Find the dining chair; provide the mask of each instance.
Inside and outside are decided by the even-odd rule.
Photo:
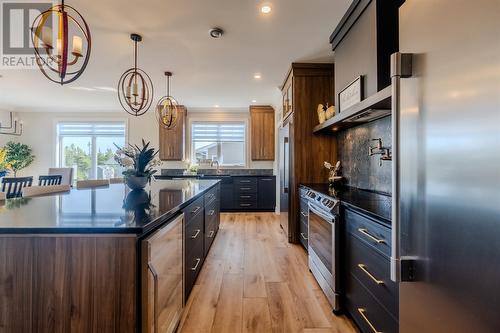
[[[62,179],[60,184],[66,184],[72,186],[73,186],[73,168],[49,168],[48,174],[51,175],[61,175]]]
[[[4,177],[2,180],[2,192],[5,192],[6,198],[10,198],[19,197],[22,195],[22,189],[26,187],[31,187],[33,180],[33,176],[27,177]]]
[[[109,179],[96,179],[92,180],[87,180],[77,181],[76,186],[77,189],[90,188],[94,187],[109,186],[110,182]]]
[[[41,175],[38,177],[39,183],[38,181],[38,186],[44,186],[57,185],[61,185],[62,179],[62,175]]]
[[[53,185],[37,186],[25,187],[22,191],[22,196],[25,197],[33,197],[46,195],[55,193],[68,192],[72,189],[71,188],[70,185],[66,184],[62,185]]]
[[[120,184],[124,183],[124,178],[122,177],[119,177],[115,178],[110,178],[109,180],[110,184]]]

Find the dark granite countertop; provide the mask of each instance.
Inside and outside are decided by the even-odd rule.
[[[148,233],[172,218],[183,208],[217,184],[220,180],[184,180],[155,180],[142,191],[131,191],[125,184],[113,184],[109,186],[90,189],[72,189],[69,193],[39,197],[9,199],[0,203],[0,233],[130,233],[139,235]]]
[[[300,184],[302,186],[334,198],[340,200],[341,204],[345,206],[359,211],[374,218],[387,225],[391,225],[392,203],[392,199],[390,195],[372,191],[364,190],[346,186],[341,187],[331,190],[327,184]]]
[[[155,177],[159,179],[184,178],[189,178],[221,176],[244,177],[264,177],[273,176],[273,169],[249,169],[245,168],[241,169],[232,169],[220,168],[220,174],[217,174],[216,169],[199,169],[197,175],[183,175],[184,169],[161,169],[161,175]]]

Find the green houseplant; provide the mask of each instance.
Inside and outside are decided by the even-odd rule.
[[[142,139],[142,147],[129,144],[123,147],[120,147],[115,144],[118,149],[115,154],[114,160],[121,166],[127,169],[122,173],[128,186],[132,189],[139,189],[144,188],[153,175],[157,170],[152,169],[162,163],[157,159],[155,158],[159,151],[153,148],[149,148],[150,142],[146,142]]]
[[[17,177],[17,172],[27,167],[33,162],[35,157],[32,153],[32,149],[28,145],[20,143],[9,141],[4,148],[6,153],[5,154],[5,162],[13,172],[15,177]]]

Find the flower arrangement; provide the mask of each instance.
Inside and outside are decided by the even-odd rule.
[[[131,188],[143,188],[146,184],[146,182],[150,180],[153,174],[158,171],[153,169],[162,163],[159,159],[155,158],[159,151],[153,148],[149,148],[150,142],[146,142],[142,139],[142,147],[135,145],[129,144],[123,147],[120,147],[115,144],[118,149],[115,154],[114,159],[118,164],[126,169],[122,174]]]

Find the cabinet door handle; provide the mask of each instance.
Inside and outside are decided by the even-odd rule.
[[[247,207],[251,206],[251,204],[240,204],[241,207]]]
[[[272,179],[268,178],[263,178],[259,180],[263,181],[272,181]]]
[[[158,275],[156,271],[153,266],[149,263],[148,264],[148,269],[151,273],[153,277],[153,289],[154,287],[153,296],[153,311],[154,315],[153,322],[154,320],[155,332],[158,325],[158,316],[159,318],[158,309]]]
[[[245,199],[251,198],[251,196],[247,195],[240,195],[240,198]]]
[[[214,215],[215,211],[214,210],[210,210],[208,214],[210,216]]]
[[[249,190],[252,188],[248,187],[241,187],[240,190]]]
[[[250,180],[240,180],[240,183],[250,183]]]
[[[198,238],[197,237],[201,231],[200,229],[197,229],[194,235],[191,236],[192,239]]]
[[[377,284],[379,285],[384,284],[384,281],[378,279],[372,274],[367,270],[366,265],[362,264],[358,264],[358,267],[372,280]]]
[[[212,238],[214,235],[215,231],[212,230],[212,232],[211,230],[208,236],[208,238]]]
[[[366,313],[366,310],[362,308],[359,308],[357,309],[360,314],[365,321],[369,326],[371,329],[373,333],[383,333],[377,330],[366,316],[365,311]]]
[[[190,213],[195,214],[202,208],[199,206],[198,206]]]
[[[198,266],[201,261],[201,260],[200,258],[196,258],[196,262],[195,266],[191,268],[192,271],[196,271],[196,270]]]
[[[381,243],[385,243],[385,240],[381,239],[379,239],[369,233],[367,229],[362,228],[358,228],[358,231],[362,234],[379,244]]]
[[[302,216],[307,218],[309,216],[302,211],[300,212]]]
[[[307,238],[304,233],[300,233],[302,238],[305,240],[308,240],[308,236]]]

